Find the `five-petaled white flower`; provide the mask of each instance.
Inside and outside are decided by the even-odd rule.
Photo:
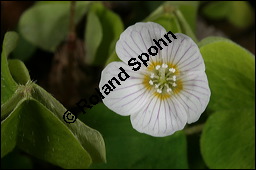
[[[198,47],[190,37],[180,33],[175,34],[177,39],[171,38],[172,42],[166,46],[160,41],[162,49],[158,48],[158,53],[154,56],[151,55],[146,68],[141,62],[141,68],[135,72],[127,63],[132,58],[138,58],[143,53],[147,53],[149,48],[155,44],[152,40],[158,40],[166,35],[166,30],[159,24],[151,22],[145,23],[137,23],[127,28],[121,35],[116,45],[116,52],[118,56],[123,62],[112,62],[102,71],[101,80],[99,85],[102,93],[104,94],[103,86],[112,78],[117,76],[121,66],[130,77],[124,81],[121,81],[121,85],[116,85],[114,89],[103,99],[104,104],[110,109],[119,114],[125,116],[130,115],[131,121],[133,128],[140,132],[159,137],[170,135],[179,130],[183,129],[186,123],[192,123],[198,120],[200,116],[205,109],[209,101],[210,95],[210,91],[206,74],[204,62]]]

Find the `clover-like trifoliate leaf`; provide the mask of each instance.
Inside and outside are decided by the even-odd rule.
[[[255,168],[255,85],[255,58],[251,53],[229,40],[222,38],[209,37],[199,43],[201,52],[205,62],[207,75],[211,92],[211,96],[208,108],[212,112],[204,127],[200,142],[202,155],[208,167],[213,169],[220,168],[238,168],[240,169]]]
[[[38,46],[43,49],[47,51],[51,51],[51,52],[55,51],[58,46],[63,41],[64,41],[67,35],[69,27],[70,9],[70,2],[67,2],[41,2],[37,3],[33,6],[24,12],[20,19],[19,24],[19,30],[23,37],[32,44]],[[75,12],[74,22],[77,24],[81,19],[84,15],[86,13],[89,2],[80,1],[76,3]]]

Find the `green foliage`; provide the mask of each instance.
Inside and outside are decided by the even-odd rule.
[[[227,19],[230,23],[239,28],[246,28],[250,26],[254,23],[254,12],[248,2],[244,1],[224,1],[226,2],[220,1],[215,1],[217,2],[212,2],[207,5],[203,8],[203,12],[205,16],[209,17],[211,19]]]
[[[12,60],[10,60],[8,61],[10,72],[11,70],[11,74],[13,78],[18,84],[22,84],[25,85],[30,79],[31,81],[29,73],[25,65],[22,61],[15,59]]]
[[[175,133],[174,135],[162,138],[157,138],[143,134],[139,133],[133,129],[130,123],[129,117],[122,117],[118,115],[110,110],[102,103],[93,107],[87,114],[80,116],[80,119],[90,126],[95,128],[99,130],[104,137],[106,144],[107,156],[108,160],[106,164],[92,164],[91,168],[106,168],[110,169],[121,168],[166,168],[188,168],[186,146],[186,137],[182,131]]]
[[[64,40],[67,35],[68,31],[69,18],[70,2],[61,1],[59,2],[43,2],[37,3],[29,9],[23,13],[19,22],[19,30],[22,35],[26,40],[35,45],[47,51],[54,52],[60,43]],[[91,2],[83,2],[81,1],[76,3],[75,23],[78,23],[87,10],[88,4]]]
[[[114,50],[115,48],[115,44],[123,30],[123,25],[121,20],[118,15],[117,15],[103,6],[101,3],[93,3],[90,7],[88,14],[86,26],[85,37],[85,48],[87,53],[86,54],[86,61],[88,64],[101,65],[106,62],[107,59]]]
[[[208,106],[212,110],[220,110],[230,108],[243,106],[244,107],[252,107],[254,102],[255,82],[255,59],[253,55],[247,51],[231,41],[226,39],[207,38],[200,43],[205,45],[200,46],[200,50],[203,56],[206,66],[206,71],[209,82],[209,85],[212,92],[211,97],[211,101]],[[211,39],[213,41],[210,43]]]
[[[19,21],[19,31],[22,36],[19,40],[16,32],[7,32],[4,38],[1,57],[1,161],[12,160],[16,165],[6,165],[0,168],[21,168],[32,168],[31,159],[25,155],[29,155],[62,168],[91,168],[95,169],[102,168],[183,168],[195,168],[199,167],[215,169],[220,168],[237,168],[244,169],[255,169],[255,57],[248,51],[228,39],[219,37],[209,37],[198,43],[200,50],[205,62],[207,75],[211,92],[210,102],[199,121],[202,125],[202,133],[188,136],[187,130],[177,132],[173,135],[162,138],[156,138],[140,133],[133,129],[128,117],[122,117],[111,111],[102,103],[96,105],[84,115],[80,115],[76,122],[68,124],[63,119],[63,114],[67,109],[43,88],[31,81],[29,73],[25,65],[21,60],[27,60],[34,52],[37,46],[49,52],[56,52],[57,48],[65,39],[68,33],[69,21],[70,2],[48,1],[40,1],[24,12]],[[121,18],[110,9],[107,3],[99,2],[76,2],[75,13],[75,24],[79,23],[84,16],[86,17],[84,31],[82,28],[86,54],[84,60],[88,65],[102,66],[114,61],[120,61],[115,51],[115,45],[124,28]],[[170,30],[175,33],[183,33],[189,36],[197,43],[197,39],[195,35],[197,14],[199,5],[198,1],[172,1],[164,3],[155,9],[160,2],[155,2],[148,4],[153,11],[143,22],[151,21],[161,24],[166,30]],[[247,28],[254,23],[254,12],[246,1],[233,1],[225,2],[217,1],[206,3],[202,10],[205,16],[211,19],[221,20],[225,19],[238,28]],[[198,157],[192,159],[188,153],[192,146],[194,152],[199,152],[191,155]],[[17,59],[7,60],[11,53]],[[22,157],[17,151],[26,152]]]
[[[201,140],[201,151],[205,161],[210,168],[215,169],[255,169],[255,117],[254,108],[232,109],[228,111],[220,111],[215,113],[208,119],[204,128]]]
[[[251,168],[255,168],[255,85],[255,59],[253,55],[236,44],[226,39],[212,37],[204,39],[200,44],[200,49],[205,61],[206,67],[206,72],[208,77],[210,88],[212,92],[211,98],[208,109],[214,112],[207,121],[203,130],[201,141],[201,152],[206,163],[209,167],[214,169],[223,168],[239,168],[244,169]]]
[[[14,32],[8,32],[5,36],[3,46],[1,72],[3,82],[1,88],[2,92],[1,97],[3,103],[1,106],[1,158],[13,150],[15,146],[16,146],[27,153],[43,160],[64,168],[88,168],[92,162],[105,162],[105,145],[101,134],[97,131],[87,126],[79,120],[72,124],[67,124],[62,117],[66,110],[61,104],[42,88],[31,81],[28,71],[23,63],[18,60],[11,60],[8,68],[7,57],[14,48],[18,38],[17,34]],[[5,88],[13,85],[15,85],[13,89]]]
[[[11,52],[15,47],[17,42],[18,37],[17,33],[13,32],[7,32],[4,39],[3,44],[1,56],[1,105],[9,99],[13,94],[17,88],[17,84],[16,83],[13,79],[8,68],[8,65],[7,58]]]

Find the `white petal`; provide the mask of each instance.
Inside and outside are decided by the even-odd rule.
[[[142,83],[143,79],[143,74],[134,71],[128,66],[122,62],[113,62],[109,64],[108,64],[102,72],[101,76],[101,80],[99,84],[99,86],[101,93],[106,97],[103,99],[103,103],[110,109],[118,114],[123,115],[130,115],[137,112],[142,107],[144,102],[148,96],[149,94]],[[114,77],[116,77],[119,81],[121,85],[118,85],[114,83],[116,88],[107,95],[106,95],[102,89],[102,87],[106,84],[110,84],[107,82],[113,78]],[[130,77],[128,78],[124,81],[120,81],[118,75],[121,71],[119,68],[120,68],[121,66]],[[125,78],[124,74],[123,77]]]
[[[209,87],[207,77],[205,73],[203,72],[192,72],[194,73],[184,75],[180,77],[182,79],[183,85],[183,89],[175,96],[178,101],[188,110],[187,114],[188,118],[188,123],[192,123],[198,120],[201,114],[203,113],[207,106],[210,98],[211,93]]]
[[[183,129],[187,121],[187,116],[185,108],[174,98],[173,99],[165,100],[160,99],[154,96],[151,96],[148,100],[148,101],[142,109],[136,114],[131,115],[131,120],[133,128],[142,133],[145,133],[149,135],[157,137],[161,137],[170,135],[179,130]]]
[[[164,61],[168,61],[168,63],[172,63],[172,64],[176,65],[179,71],[185,73],[185,72],[198,71],[205,71],[205,67],[204,62],[199,49],[195,42],[189,37],[185,35],[180,33],[176,33],[175,35],[178,39],[173,39],[170,35],[170,38],[172,41],[169,45],[162,50],[162,56]]]
[[[160,25],[156,23],[150,22],[145,23],[139,22],[134,25],[130,26],[120,35],[120,39],[117,41],[116,46],[116,52],[119,58],[127,64],[131,57],[132,58],[136,58],[139,62],[138,56],[142,54],[143,53],[148,53],[148,49],[152,46],[155,46],[155,42],[154,44],[153,39],[157,40],[164,37],[164,34],[166,34],[166,30]],[[150,56],[150,61],[155,61],[159,57],[154,56]],[[160,51],[158,47],[158,54],[156,55],[159,55],[161,50]],[[149,61],[148,64],[150,63]]]

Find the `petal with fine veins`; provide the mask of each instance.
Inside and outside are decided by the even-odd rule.
[[[210,95],[210,91],[207,79],[205,72],[191,72],[193,73],[183,75],[179,78],[182,79],[183,84],[183,88],[175,97],[179,102],[180,103],[187,109],[188,123],[192,123],[198,120],[200,116],[205,109],[209,101]]]
[[[180,72],[186,73],[184,72],[199,71],[205,71],[205,67],[204,62],[199,49],[198,47],[191,38],[185,35],[180,33],[176,33],[175,35],[177,39],[175,39],[171,38],[172,42],[166,47],[162,50],[162,57],[164,61],[176,65]]]
[[[101,79],[99,85],[101,93],[106,97],[103,99],[103,103],[109,108],[115,112],[121,115],[128,115],[132,114],[136,112],[143,106],[143,102],[145,101],[148,94],[148,93],[143,84],[142,85],[143,78],[142,80],[143,76],[144,75],[139,72],[135,72],[131,70],[131,68],[122,62],[113,62],[108,65],[105,68],[102,72]],[[113,83],[115,87],[108,95],[104,94],[104,92],[102,88],[105,84],[109,84],[109,79],[110,81],[113,77],[117,78],[121,85],[116,84],[116,82]],[[124,81],[120,81],[118,75],[121,71],[119,68],[120,68],[121,66],[130,77],[128,78]],[[121,74],[122,77],[125,78],[124,74]]]
[[[131,115],[131,120],[133,128],[142,133],[144,133],[148,134],[152,136],[160,137],[170,135],[179,130],[183,129],[187,121],[187,116],[185,108],[174,99],[172,100],[162,100],[158,98],[151,96],[148,100],[144,107],[136,114]]]
[[[129,27],[120,35],[120,39],[117,41],[116,46],[116,52],[119,58],[127,64],[131,57],[132,58],[136,58],[143,53],[148,53],[148,49],[156,43],[153,42],[153,38],[157,40],[164,37],[164,34],[166,34],[166,30],[160,25],[156,23],[150,22],[146,23],[137,23],[134,25]],[[155,56],[150,56],[151,60],[154,61],[158,58]],[[160,50],[158,49],[158,56]]]

